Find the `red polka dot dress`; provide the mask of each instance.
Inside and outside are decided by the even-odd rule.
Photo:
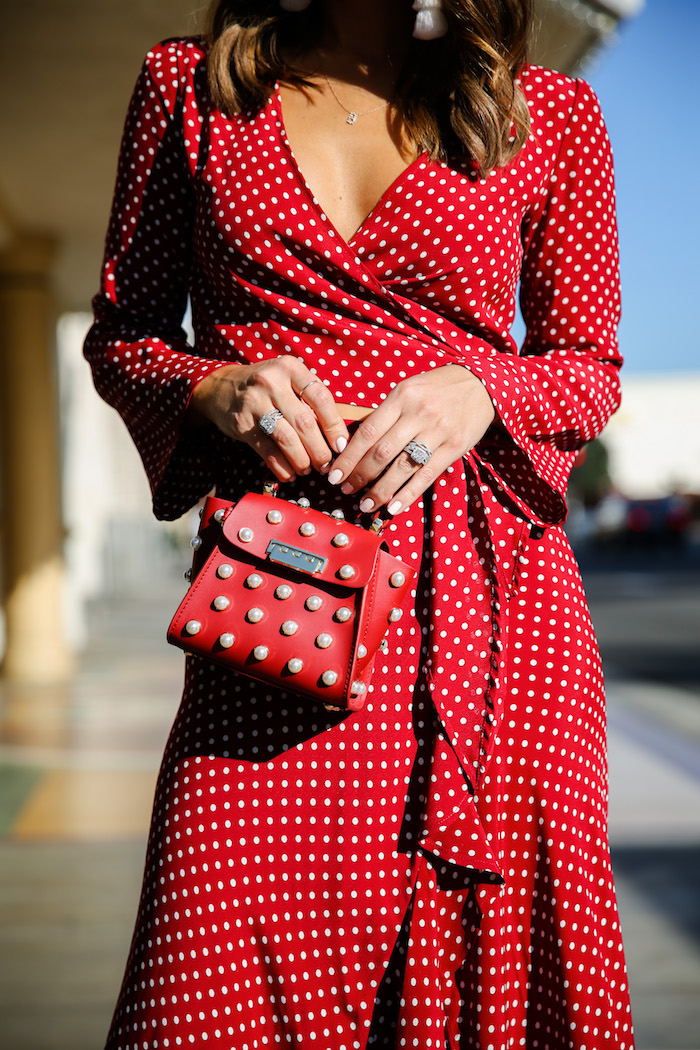
[[[596,99],[586,84],[534,66],[521,79],[532,115],[532,134],[514,162],[481,180],[467,162],[444,165],[421,155],[388,189],[349,242],[340,237],[316,202],[288,145],[276,89],[261,110],[227,118],[209,102],[201,41],[188,38],[159,45],[148,55],[128,113],[96,319],[85,346],[99,392],[120,411],[144,460],[158,517],[176,518],[213,488],[226,499],[260,487],[262,470],[254,454],[211,428],[183,429],[184,412],[195,383],[223,364],[294,354],[311,366],[339,400],[374,407],[404,377],[449,363],[469,367],[487,385],[499,419],[473,451],[444,473],[425,498],[391,523],[388,544],[420,570],[415,595],[391,633],[362,711],[331,713],[307,700],[188,657],[184,692],[159,777],[141,902],[128,965],[108,1041],[109,1050],[209,1047],[213,1050],[416,1048],[420,1050],[629,1050],[633,1047],[624,961],[607,845],[605,718],[599,657],[576,564],[561,528],[568,472],[578,449],[599,433],[618,403],[618,294],[613,179],[608,141]],[[312,474],[286,493],[356,516],[357,503]],[[528,336],[519,352],[510,334],[518,281]],[[197,342],[189,346],[179,326],[189,294]]]

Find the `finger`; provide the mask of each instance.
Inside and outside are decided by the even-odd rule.
[[[368,513],[382,506],[388,507],[398,492],[406,486],[422,468],[420,464],[415,462],[403,449],[394,459],[388,468],[363,492],[360,508],[364,513]]]
[[[314,378],[299,390],[299,399],[312,410],[323,432],[326,441],[334,453],[341,453],[346,446],[349,438],[349,432],[333,397],[330,390],[319,380]]]
[[[277,423],[270,437],[271,442],[277,447],[277,451],[287,460],[296,473],[304,475],[311,473],[312,465],[310,457],[297,431],[287,418],[280,418]],[[326,463],[331,453],[327,450],[325,458]]]
[[[359,424],[343,453],[335,460],[329,478],[330,484],[340,484],[344,492],[350,493],[372,481],[385,469],[403,446],[400,437],[389,437],[399,418],[400,414],[398,407],[394,408],[391,403],[386,401]],[[372,453],[372,461],[366,458]],[[360,464],[364,465],[360,471]]]
[[[368,450],[340,484],[341,491],[346,495],[373,487],[372,499],[378,506],[389,493],[389,485],[393,484],[395,488],[403,484],[416,469],[416,465],[403,451],[410,437],[415,431],[415,424],[404,418],[400,418],[395,425],[370,446]],[[335,480],[331,473],[329,477],[332,484]]]
[[[248,406],[249,417],[248,426],[243,435],[249,444],[267,442],[267,449],[277,448],[277,453],[270,452],[276,463],[286,461],[294,473],[307,474],[311,472],[311,461],[304,444],[294,426],[294,415],[301,403],[291,391],[288,381],[285,390],[277,388],[276,392],[254,399],[255,408]],[[330,460],[331,454],[324,441],[313,414],[305,408],[306,420],[300,425],[315,429],[317,441],[322,449],[317,458],[326,464]],[[272,413],[279,413],[269,434],[261,427],[261,421]],[[286,416],[286,412],[292,417],[292,423]]]
[[[265,374],[261,373],[261,380],[268,384],[271,397],[290,420],[294,421],[300,406],[306,406],[312,413],[330,450],[340,452],[346,445],[348,438],[348,432],[330,390],[318,378],[301,360],[291,355],[283,355],[275,361],[274,367]],[[309,449],[311,459],[323,458],[323,463],[316,464],[319,468],[329,461],[329,456],[319,457],[314,453],[320,447],[316,441],[313,448]],[[294,402],[290,402],[285,394],[288,388],[295,395]],[[314,429],[309,426],[309,432],[315,437]],[[280,376],[284,377],[280,391]],[[299,432],[304,435],[303,423]],[[300,392],[305,394],[300,399]],[[284,400],[284,407],[279,398]],[[295,401],[297,407],[292,409]],[[302,414],[302,422],[306,417]]]
[[[435,482],[442,472],[448,468],[454,460],[454,456],[443,445],[425,465],[417,465],[410,475],[409,480],[401,485],[401,474],[397,469],[392,478],[388,479],[384,493],[376,497],[376,508],[385,505],[389,513],[394,517],[406,510]],[[374,507],[364,507],[365,500],[374,502],[373,491],[371,489],[361,503],[361,507],[364,512],[370,512]]]
[[[283,413],[285,421],[297,437],[298,443],[292,441],[290,435],[286,433],[285,428],[280,428],[279,436],[276,430],[272,437],[281,439],[282,446],[286,454],[298,469],[307,469],[312,467],[318,470],[328,466],[333,456],[333,452],[326,440],[315,413],[310,406],[306,404],[291,390],[280,393],[277,399],[280,409]],[[291,443],[285,444],[286,439]]]
[[[258,435],[253,432],[249,437],[246,443],[259,455],[278,480],[285,482],[293,481],[297,475],[294,468],[275,442],[264,435]]]
[[[274,431],[269,435],[298,473],[310,473],[312,464],[318,469],[329,463],[332,456],[313,411],[299,399],[296,392],[315,380],[314,374],[298,359],[290,355],[284,355],[271,361],[263,363],[254,376],[255,381],[247,391],[248,397],[247,408],[252,411],[253,419],[258,425],[261,418],[274,408],[280,411],[284,418],[278,419]]]

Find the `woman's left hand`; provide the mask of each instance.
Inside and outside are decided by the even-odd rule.
[[[494,407],[486,388],[474,374],[461,365],[445,365],[402,381],[388,395],[381,405],[361,422],[343,452],[335,460],[328,477],[331,484],[340,484],[342,491],[347,494],[365,489],[359,508],[366,513],[385,505],[393,516],[406,509],[454,462],[473,448],[483,436],[495,417]],[[412,440],[424,445],[434,453],[425,466],[417,465],[403,449]]]

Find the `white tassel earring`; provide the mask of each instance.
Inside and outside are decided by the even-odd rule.
[[[443,36],[447,33],[448,27],[447,21],[442,10],[441,0],[415,0],[411,8],[417,12],[414,28],[413,36],[422,40],[432,40]]]
[[[305,10],[310,4],[312,0],[279,0],[281,9],[288,12],[299,12]]]

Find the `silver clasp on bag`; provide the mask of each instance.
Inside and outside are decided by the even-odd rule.
[[[326,567],[328,559],[305,550],[274,540],[267,545],[266,554],[270,561],[290,567],[307,574],[321,573]]]

